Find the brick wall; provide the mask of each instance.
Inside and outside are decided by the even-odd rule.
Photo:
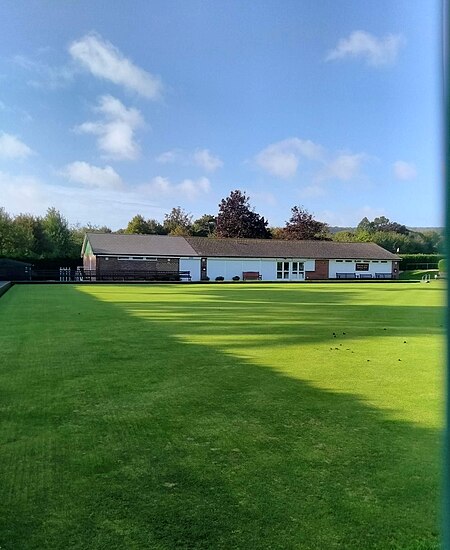
[[[108,257],[107,261],[105,257],[97,257],[97,267],[101,272],[110,271],[114,271],[118,272],[123,271],[171,271],[175,272],[179,270],[179,258],[158,258],[154,260],[137,261],[131,260],[119,260],[115,257]]]
[[[306,271],[306,279],[329,279],[329,260],[315,260],[315,271]]]

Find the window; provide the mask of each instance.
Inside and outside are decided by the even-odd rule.
[[[386,261],[381,261],[381,263],[389,263]]]
[[[345,262],[349,263],[353,263],[353,260],[345,260]]]
[[[289,262],[285,262],[279,261],[281,262],[277,262],[277,279],[289,279]]]
[[[338,262],[342,263],[344,261],[341,259],[337,259],[336,262]]]
[[[304,263],[302,262],[294,261],[292,262],[291,277],[293,279],[298,279],[300,274],[303,275],[304,269]]]
[[[277,279],[284,280],[296,280],[304,278],[304,262],[296,260],[294,261],[277,261]]]

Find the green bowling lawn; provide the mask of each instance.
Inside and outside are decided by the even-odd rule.
[[[426,550],[439,548],[440,439],[443,420],[443,282],[424,283],[137,285],[15,286],[0,299],[0,547],[5,550],[52,549],[185,549]]]

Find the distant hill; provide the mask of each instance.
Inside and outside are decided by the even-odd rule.
[[[435,231],[439,233],[443,233],[445,232],[445,228],[443,227],[411,227],[407,226],[408,229],[415,232],[422,232],[431,231]]]
[[[328,229],[331,234],[333,234],[342,231],[352,231],[356,230],[356,227],[345,227],[333,226],[329,226]]]
[[[445,232],[445,228],[441,227],[411,227],[407,226],[408,229],[414,232],[420,232],[418,233],[429,231],[435,231],[440,233],[444,233]],[[333,234],[342,231],[355,231],[357,227],[347,227],[331,226],[328,228],[330,233]]]

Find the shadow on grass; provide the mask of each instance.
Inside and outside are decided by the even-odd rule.
[[[185,332],[208,330],[208,318],[197,329],[193,319],[201,313],[201,307],[179,320],[132,316],[124,313],[138,305],[129,301],[107,303],[68,287],[16,288],[2,299],[1,321],[9,320],[0,337],[5,362],[2,367],[4,434],[0,459],[3,469],[0,493],[1,518],[0,545],[6,549],[58,548],[245,549],[438,549],[439,432],[394,420],[355,396],[325,391],[205,345],[183,344],[176,335],[182,326]],[[156,302],[137,307],[157,313],[170,305]],[[325,325],[323,336],[329,338],[330,327]],[[197,301],[183,303],[190,310]]]

